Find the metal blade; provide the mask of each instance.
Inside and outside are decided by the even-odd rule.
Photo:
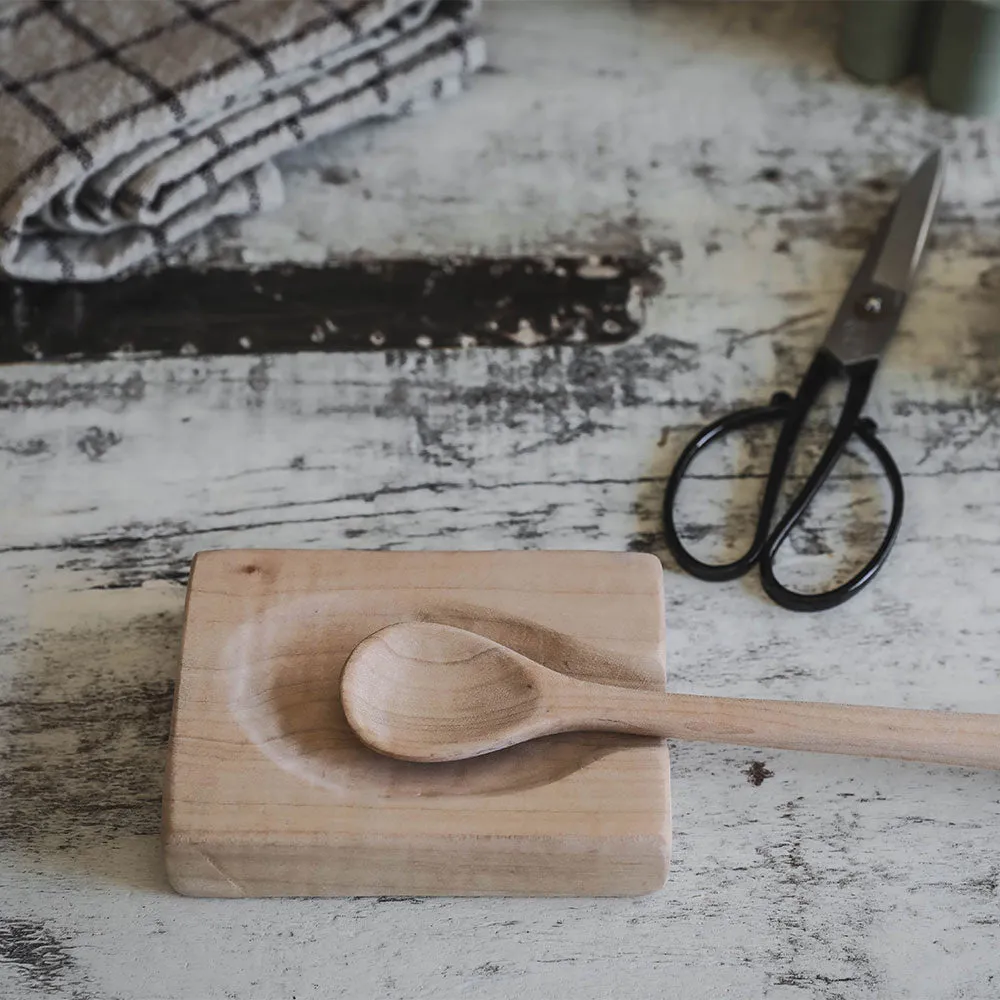
[[[940,195],[944,173],[943,155],[939,148],[927,156],[901,191],[893,211],[890,224],[872,273],[872,280],[900,292],[908,291],[923,252]]]
[[[943,155],[939,149],[926,157],[902,189],[893,208],[885,217],[848,290],[828,333],[823,346],[846,366],[876,358],[881,354],[896,329],[924,250],[941,192],[944,170]]]

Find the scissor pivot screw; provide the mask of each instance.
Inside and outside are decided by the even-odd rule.
[[[884,305],[884,301],[881,296],[872,294],[864,297],[859,301],[858,308],[859,313],[865,317],[875,317],[881,315]]]

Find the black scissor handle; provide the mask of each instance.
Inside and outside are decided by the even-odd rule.
[[[668,481],[662,512],[666,544],[682,569],[699,578],[715,582],[738,578],[759,562],[764,589],[776,603],[793,611],[816,611],[834,607],[855,594],[869,582],[885,560],[898,531],[903,505],[902,479],[892,457],[878,439],[872,422],[858,419],[876,370],[876,361],[863,362],[844,368],[836,358],[821,348],[813,360],[794,399],[780,393],[767,406],[748,409],[726,416],[705,428],[683,451]],[[874,557],[847,583],[828,592],[816,594],[800,594],[787,589],[774,577],[773,558],[793,526],[799,521],[853,435],[860,437],[882,466],[891,485],[893,506],[887,533]],[[781,419],[783,423],[768,475],[755,534],[745,555],[724,565],[705,563],[693,556],[680,541],[674,519],[676,496],[685,472],[697,454],[722,435],[756,424]],[[849,379],[847,397],[830,440],[808,479],[772,532],[771,526],[784,478],[797,440],[806,416],[826,384],[843,371]]]
[[[873,578],[885,561],[896,539],[903,515],[904,493],[902,478],[894,459],[878,437],[874,422],[864,417],[854,427],[852,433],[860,439],[873,454],[885,473],[890,485],[892,504],[888,527],[879,547],[870,560],[849,580],[836,588],[820,593],[804,594],[787,589],[774,575],[773,560],[795,520],[789,523],[783,532],[775,531],[767,541],[764,552],[760,555],[760,570],[762,585],[769,597],[781,606],[789,610],[806,612],[828,610],[843,603],[864,588]]]
[[[676,496],[690,464],[709,445],[732,432],[743,430],[753,425],[787,419],[793,398],[785,393],[776,393],[768,405],[740,410],[722,417],[705,427],[686,446],[679,457],[667,482],[663,505],[663,526],[667,547],[680,567],[692,576],[711,582],[722,582],[742,577],[756,564],[764,549],[770,526],[762,517],[758,520],[755,535],[746,553],[734,561],[723,564],[706,563],[690,553],[680,540],[675,521]]]

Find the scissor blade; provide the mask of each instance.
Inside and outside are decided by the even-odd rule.
[[[943,156],[940,148],[927,156],[903,188],[894,207],[890,223],[872,272],[872,280],[900,292],[906,292],[910,287],[923,253],[940,195],[944,172]]]
[[[942,152],[938,150],[927,156],[902,189],[893,208],[885,217],[848,290],[828,333],[823,346],[845,366],[878,358],[896,330],[927,240],[941,191],[944,169]]]

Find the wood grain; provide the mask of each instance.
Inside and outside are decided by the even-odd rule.
[[[322,262],[331,257],[474,253],[613,252],[639,246],[657,254],[666,287],[649,305],[644,333],[614,351],[589,347],[27,365],[0,371],[0,989],[8,999],[169,1000],[455,996],[508,1000],[761,997],[766,1000],[993,997],[1000,977],[1000,790],[995,773],[687,743],[672,747],[674,857],[666,890],[633,899],[189,899],[169,892],[160,859],[160,790],[186,583],[191,556],[204,548],[639,549],[663,556],[672,691],[997,712],[1000,419],[1000,277],[996,126],[930,112],[916,89],[859,87],[839,72],[833,51],[839,3],[642,4],[553,2],[486,4],[492,71],[457,102],[428,115],[319,144],[290,164],[288,210],[215,235],[206,256],[233,266]],[[658,520],[666,472],[696,425],[798,383],[880,213],[923,148],[943,141],[950,157],[944,201],[917,293],[887,354],[868,408],[904,473],[908,510],[889,564],[867,592],[830,615],[796,618],[770,605],[751,579],[713,587],[678,573],[663,549]],[[808,586],[874,540],[884,497],[863,461],[840,464],[778,566],[790,585]],[[695,469],[680,511],[686,540],[720,559],[746,544],[769,451],[763,434]],[[346,186],[322,179],[333,166],[360,173]],[[806,438],[806,461],[822,442],[823,421]]]
[[[367,634],[398,621],[426,619],[465,625],[577,675],[663,690],[662,575],[658,561],[648,555],[604,553],[403,553],[245,551],[199,554],[192,572],[164,798],[164,847],[168,877],[178,892],[201,896],[352,895],[629,895],[661,888],[669,861],[668,756],[663,743],[571,733],[517,749],[504,756],[432,767],[389,760],[363,746],[347,724],[339,698],[341,671],[349,653]]]

